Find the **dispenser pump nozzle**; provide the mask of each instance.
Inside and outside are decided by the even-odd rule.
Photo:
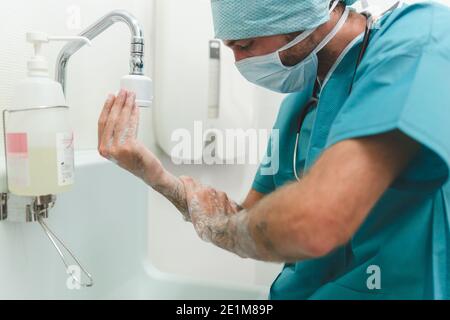
[[[49,77],[48,70],[48,63],[46,59],[42,53],[42,45],[50,42],[51,41],[82,41],[90,46],[91,42],[88,38],[79,36],[66,36],[62,37],[56,36],[48,36],[47,34],[40,32],[29,32],[26,36],[28,42],[33,44],[34,48],[34,55],[28,62],[28,76]]]

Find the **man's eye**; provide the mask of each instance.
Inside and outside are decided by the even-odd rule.
[[[240,50],[245,51],[250,49],[253,43],[254,42],[250,42],[243,45],[240,45],[239,48]]]

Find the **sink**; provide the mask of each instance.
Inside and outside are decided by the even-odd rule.
[[[111,163],[103,159],[94,151],[76,151],[76,180],[73,189],[69,192],[58,196],[56,206],[51,211],[47,222],[54,231],[76,255],[93,276],[95,284],[91,289],[69,290],[66,284],[68,276],[58,255],[37,223],[22,223],[4,222],[0,223],[0,299],[263,299],[267,297],[268,287],[250,282],[242,284],[213,277],[202,278],[161,268],[156,256],[149,253],[149,241],[159,241],[149,235],[152,214],[148,214],[153,207],[163,208],[150,201],[166,201],[157,197],[143,182]],[[164,254],[176,259],[177,252],[168,250]],[[164,250],[164,243],[159,245],[160,250]],[[193,229],[186,223],[185,228]],[[179,264],[183,265],[183,260],[178,260]]]

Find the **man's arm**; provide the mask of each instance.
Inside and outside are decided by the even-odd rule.
[[[135,104],[135,94],[122,90],[117,97],[110,94],[104,105],[98,121],[98,149],[100,154],[141,179],[154,189],[166,197],[183,215],[186,220],[190,220],[185,194],[184,186],[181,180],[166,170],[152,152],[141,143],[137,138],[137,132],[139,120],[139,109]],[[244,208],[248,209],[261,199],[264,195],[252,189],[248,195],[242,206],[235,204],[234,206],[240,210]]]
[[[301,182],[289,185],[259,202],[249,213],[249,231],[256,244],[258,255],[266,260],[285,261],[295,261],[307,258],[324,256],[339,246],[348,242],[366,218],[373,207],[393,181],[398,177],[419,149],[419,145],[411,139],[399,132],[392,132],[383,135],[341,142],[327,150]]]
[[[202,185],[187,177],[175,177],[165,170],[158,159],[136,138],[139,114],[133,94],[122,91],[117,98],[112,96],[106,102],[99,120],[99,150],[100,154],[142,179],[148,184],[167,197],[194,226],[201,238],[236,254],[261,260],[287,262],[322,256],[348,241],[365,219],[374,205],[389,186],[404,169],[419,149],[419,144],[398,131],[371,137],[343,141],[326,150],[302,181],[290,184],[267,196],[251,191],[242,207],[229,199],[226,193]]]
[[[239,255],[265,261],[291,262],[324,256],[339,246],[347,243],[363,222],[372,208],[386,190],[405,168],[420,146],[411,139],[399,132],[393,132],[377,136],[344,141],[333,146],[325,152],[302,180],[286,186],[260,200],[251,209],[241,211],[230,216],[226,205],[217,205],[217,202],[224,203],[228,200],[210,196],[212,190],[199,188],[194,185],[192,180],[185,179],[188,203],[195,203],[190,208],[190,213],[197,231],[202,238]],[[215,199],[216,206],[201,206],[210,202]]]

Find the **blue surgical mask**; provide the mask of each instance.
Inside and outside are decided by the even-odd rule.
[[[318,67],[318,60],[317,53],[330,42],[346,22],[350,10],[347,7],[336,25],[331,31],[307,57],[296,65],[292,66],[286,66],[281,62],[280,53],[300,43],[313,33],[316,29],[307,30],[302,33],[292,41],[271,54],[249,58],[236,62],[236,65],[241,74],[249,81],[259,86],[281,93],[290,93],[302,91],[310,87],[311,83],[314,83],[317,77]],[[332,11],[338,2],[334,2],[336,3],[331,7],[330,12]]]

